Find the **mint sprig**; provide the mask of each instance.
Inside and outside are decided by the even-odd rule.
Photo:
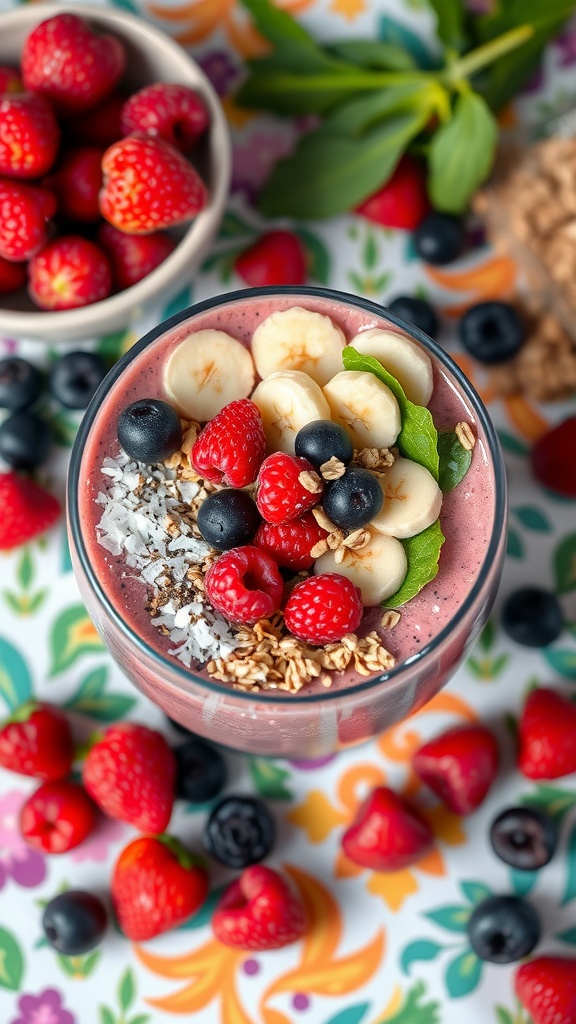
[[[402,585],[396,593],[383,602],[384,607],[397,608],[405,604],[418,594],[424,587],[436,577],[439,569],[439,561],[441,549],[445,539],[440,526],[440,521],[436,520],[430,527],[415,536],[401,541],[406,553],[408,565],[407,574]]]

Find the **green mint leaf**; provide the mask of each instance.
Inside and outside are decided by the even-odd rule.
[[[439,432],[437,445],[439,458],[439,484],[444,494],[449,493],[460,483],[470,468],[472,457],[472,452],[465,449],[462,445],[454,431]]]
[[[406,553],[408,564],[408,569],[406,577],[400,589],[393,595],[383,602],[383,607],[397,608],[405,604],[414,597],[430,582],[434,579],[438,572],[441,548],[445,539],[441,529],[439,519],[427,529],[413,537],[401,541]]]
[[[334,56],[357,66],[386,70],[408,71],[417,68],[413,55],[400,45],[376,40],[353,39],[335,43],[330,45],[329,50]]]
[[[393,393],[400,408],[402,428],[396,442],[401,455],[418,463],[431,472],[435,479],[439,478],[438,434],[430,411],[425,407],[417,405],[408,400],[400,384],[394,376],[388,372],[382,364],[373,357],[362,355],[350,346],[343,350],[343,363],[344,369],[374,373]]]
[[[328,114],[323,121],[321,130],[326,133],[355,137],[361,134],[388,115],[418,107],[433,110],[434,104],[433,90],[441,87],[419,82],[408,82],[346,101]]]
[[[305,48],[316,48],[316,44],[313,39],[298,22],[285,11],[274,5],[268,0],[241,0],[242,6],[249,11],[259,32],[273,45],[280,48],[287,43],[295,43]]]
[[[427,0],[436,15],[438,36],[448,49],[460,52],[464,48],[465,39],[463,29],[463,7],[462,0]]]
[[[474,78],[474,87],[484,98],[491,109],[497,114],[508,102],[513,99],[536,71],[547,43],[560,27],[561,23],[554,25],[554,31],[546,30],[538,32],[529,40],[510,53],[502,57],[480,75]]]
[[[452,119],[440,127],[435,133],[430,144],[429,155],[429,191],[433,205],[444,212],[459,213],[465,210],[474,191],[487,177],[493,162],[498,132],[498,126],[484,99],[474,92],[466,92],[458,97]]]

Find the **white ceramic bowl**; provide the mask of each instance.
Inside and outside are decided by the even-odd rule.
[[[58,3],[37,3],[0,14],[0,64],[18,64],[25,38],[38,23],[66,10],[84,18],[97,29],[115,34],[123,41],[128,54],[127,69],[122,82],[131,92],[156,81],[181,83],[194,89],[206,103],[210,117],[210,128],[193,154],[193,161],[208,186],[210,203],[194,220],[169,231],[179,244],[161,265],[137,284],[102,301],[76,309],[52,312],[38,310],[24,290],[0,298],[0,334],[44,339],[52,342],[80,340],[126,327],[144,306],[161,296],[164,303],[189,281],[207,252],[219,226],[228,194],[231,174],[231,145],[227,123],[217,95],[201,69],[184,50],[164,33],[143,20],[120,10],[74,3],[68,8]]]

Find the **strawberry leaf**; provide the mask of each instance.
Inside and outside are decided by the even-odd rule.
[[[407,574],[402,585],[396,593],[383,602],[383,607],[397,608],[406,603],[419,593],[438,573],[441,548],[445,539],[440,526],[439,519],[433,524],[416,536],[401,541],[406,553],[408,564]]]

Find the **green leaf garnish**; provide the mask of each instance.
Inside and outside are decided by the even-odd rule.
[[[439,432],[437,445],[439,458],[439,475],[438,480],[441,490],[445,494],[453,490],[462,480],[470,468],[473,453],[463,447],[454,431]]]
[[[465,210],[470,197],[487,176],[491,169],[494,157],[498,131],[496,119],[481,96],[470,91],[463,94],[457,99],[452,119],[437,130],[430,145],[429,154],[429,191],[433,205],[438,209],[451,213],[459,213]]]
[[[406,553],[408,564],[407,574],[401,587],[396,593],[383,602],[383,607],[396,608],[405,604],[418,594],[425,586],[435,578],[438,572],[441,548],[445,539],[441,529],[439,519],[427,529],[413,537],[401,541]]]
[[[329,48],[329,52],[335,56],[359,67],[387,70],[408,71],[417,67],[413,55],[401,46],[374,39],[367,40],[353,39],[334,43]]]

